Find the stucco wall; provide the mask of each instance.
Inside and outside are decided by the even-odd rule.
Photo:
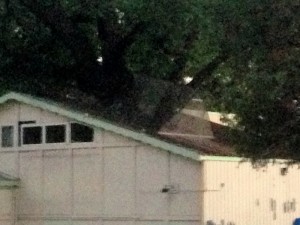
[[[199,174],[200,164],[195,162],[143,144],[103,130],[95,130],[95,142],[89,143],[43,144],[0,149],[0,170],[21,179],[21,186],[18,191],[17,202],[17,214],[18,220],[17,225],[130,225],[160,224],[189,225],[199,224],[200,214],[200,179]],[[66,118],[31,107],[15,103],[11,103],[0,107],[0,124],[16,124],[20,120],[35,120],[39,123],[66,123],[71,122]],[[165,185],[174,185],[176,193],[161,193]]]
[[[203,202],[204,212],[202,224],[207,224],[207,221],[211,221],[215,224],[230,225],[272,225],[293,224],[294,219],[300,216],[300,194],[299,190],[300,184],[300,171],[298,165],[288,167],[285,175],[281,173],[281,169],[286,165],[269,163],[264,167],[255,167],[249,162],[232,162],[210,161],[205,161],[203,164],[204,171]]]

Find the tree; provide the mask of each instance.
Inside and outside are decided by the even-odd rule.
[[[156,103],[150,121],[141,125],[153,133],[167,120],[192,96],[198,95],[206,100],[210,106],[220,110],[234,112],[237,116],[239,135],[237,143],[243,154],[258,157],[283,156],[296,158],[299,141],[299,59],[299,2],[290,0],[281,1],[259,0],[236,1],[180,0],[167,1],[145,0],[114,0],[110,1],[98,0],[0,0],[0,58],[0,77],[2,81],[2,89],[8,86],[16,86],[37,91],[46,87],[75,87],[84,92],[94,95],[107,108],[121,105],[121,114],[130,111],[129,115],[146,115],[146,110],[140,105],[148,105],[151,101]],[[165,82],[155,85],[149,85],[152,77]],[[192,81],[187,84],[183,81],[185,77],[191,77]],[[148,93],[148,103],[140,97]]]
[[[231,10],[222,8],[223,18],[228,18],[232,22],[226,22],[223,27],[229,26],[231,31],[229,35],[229,42],[233,43],[232,48],[236,48],[238,52],[243,53],[230,58],[219,67],[211,78],[216,89],[207,95],[213,94],[212,99],[215,105],[222,110],[235,113],[237,125],[233,131],[233,139],[241,154],[255,158],[267,158],[278,157],[299,160],[300,128],[300,78],[299,74],[300,64],[300,37],[299,33],[300,23],[300,16],[298,12],[300,8],[299,2],[285,0],[287,1],[255,1],[237,2],[230,6]]]
[[[136,85],[146,76],[161,79],[177,85],[179,90],[186,88],[181,84],[186,72],[186,66],[192,57],[190,53],[196,44],[200,40],[209,44],[214,29],[203,5],[197,0],[164,2],[160,1],[109,1],[81,0],[65,1],[43,0],[39,1],[29,0],[8,0],[2,1],[1,24],[1,54],[2,60],[0,68],[5,85],[19,86],[23,89],[32,89],[36,92],[41,89],[47,89],[43,86],[74,86],[85,92],[93,94],[107,107],[121,105],[121,111],[140,110],[138,104],[140,93],[144,87]],[[182,94],[177,89],[174,93],[174,85],[166,85],[166,91],[154,91],[155,95],[159,93],[163,95],[150,99],[162,103],[153,110],[155,118],[159,118],[158,123],[156,120],[146,123],[156,125],[150,129],[158,129],[160,124],[167,120],[178,106],[177,97]],[[202,58],[196,62],[205,64],[218,54],[218,49],[214,45],[210,51],[198,44],[197,49],[203,52]],[[166,106],[163,94],[171,96],[176,100]],[[184,102],[185,97],[178,102]],[[146,85],[147,81],[141,85]]]
[[[108,101],[113,100],[116,95],[122,96],[130,94],[133,87],[134,75],[145,74],[162,78],[176,80],[180,79],[180,72],[186,61],[183,56],[193,42],[198,38],[199,30],[197,10],[199,9],[197,1],[192,0],[184,3],[176,1],[172,4],[153,1],[96,1],[92,0],[82,1],[53,1],[49,0],[39,1],[22,0],[18,1],[9,0],[3,1],[2,14],[2,41],[3,57],[7,59],[6,70],[13,74],[22,74],[27,78],[32,74],[43,74],[42,77],[52,77],[56,74],[67,79],[76,81],[80,89],[91,92]],[[97,58],[103,62],[97,62]],[[96,91],[100,89],[106,91]]]

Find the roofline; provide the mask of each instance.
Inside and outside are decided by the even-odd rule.
[[[136,140],[167,151],[196,161],[200,161],[200,154],[196,152],[192,149],[187,148],[178,146],[152,137],[143,133],[136,132],[113,124],[78,111],[72,110],[58,104],[52,101],[45,99],[34,97],[30,95],[13,92],[10,92],[0,97],[0,105],[10,100],[13,100],[52,112],[75,120],[94,127],[103,129],[123,136],[129,138]]]
[[[247,162],[251,162],[251,159],[249,158],[238,157],[232,156],[200,156],[199,159],[199,161],[203,162],[206,161],[211,161],[228,162],[241,162],[239,163]],[[277,158],[271,158],[267,159],[262,159],[262,162],[277,164],[286,164],[291,162],[290,160]]]
[[[227,156],[200,156],[199,159],[199,161],[215,161],[232,162],[240,162],[247,161],[247,159],[241,157]]]

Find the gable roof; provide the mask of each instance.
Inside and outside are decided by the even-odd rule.
[[[127,138],[130,138],[136,141],[138,141],[166,151],[192,160],[199,161],[241,161],[244,159],[239,157],[225,156],[216,156],[206,155],[193,148],[189,148],[170,143],[166,141],[156,138],[144,133],[135,131],[119,126],[107,121],[102,118],[95,116],[89,115],[88,113],[74,109],[65,105],[65,104],[56,102],[45,98],[36,97],[31,95],[20,93],[14,92],[10,92],[0,97],[0,105],[5,103],[9,101],[16,101],[51,112],[73,119],[77,121],[93,127],[98,128],[118,134]]]
[[[84,112],[80,112],[69,108],[63,105],[49,100],[31,96],[31,95],[24,94],[13,92],[11,92],[0,97],[0,104],[3,104],[7,102],[12,100],[20,102],[29,105],[64,116],[93,127],[103,129],[123,136],[161,149],[193,160],[200,161],[200,153],[192,149],[182,147],[163,141],[140,132],[138,132],[115,125],[100,118],[88,115]]]

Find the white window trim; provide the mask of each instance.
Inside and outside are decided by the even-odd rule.
[[[46,144],[46,126],[42,126],[42,140],[41,144]]]
[[[87,145],[93,143],[95,143],[95,128],[91,126],[83,124],[84,123],[79,123],[75,121],[73,121],[69,123],[69,139],[68,139],[70,144],[75,145]],[[73,124],[80,124],[80,125],[88,127],[93,130],[93,140],[90,142],[72,142],[71,137],[72,139],[71,134],[71,125]]]
[[[69,143],[68,137],[68,133],[69,131],[68,127],[70,127],[69,123],[56,123],[54,124],[44,124],[43,127],[43,131],[42,129],[43,135],[42,133],[43,138],[43,142],[42,143],[46,145],[51,145],[56,144],[54,145],[61,144],[65,144]],[[65,140],[64,142],[54,143],[46,143],[46,127],[49,126],[65,126]]]
[[[52,123],[42,124],[37,123],[33,124],[27,124],[21,125],[21,145],[20,147],[24,146],[28,147],[29,146],[33,146],[50,145],[63,145],[69,143],[68,136],[71,136],[69,135],[68,134],[68,130],[70,130],[71,129],[67,127],[70,127],[69,123]],[[65,138],[66,136],[65,142],[55,143],[46,143],[46,127],[49,126],[58,126],[60,125],[64,125],[66,129],[65,130]],[[23,133],[24,128],[28,128],[26,127],[41,127],[42,129],[42,142],[38,144],[24,144],[23,141]]]
[[[21,146],[18,145],[19,141],[19,123],[14,124],[10,123],[0,124],[0,147],[1,151],[9,151],[16,150],[20,151],[35,150],[59,149],[74,148],[92,148],[99,147],[99,143],[95,143],[95,128],[91,126],[80,123],[76,121],[70,121],[66,122],[61,122],[41,124],[40,123],[22,124],[20,127],[20,140]],[[93,141],[91,142],[71,142],[71,124],[80,124],[91,128],[94,132]],[[55,143],[46,143],[46,126],[54,126],[57,125],[65,125],[65,142]],[[27,127],[42,127],[42,143],[36,144],[23,144],[23,130]],[[12,147],[2,147],[2,126],[13,126],[13,138],[14,138]]]
[[[35,124],[23,124],[25,125],[21,125],[21,137],[20,135],[21,141],[21,146],[33,146],[40,145],[44,144],[43,139],[44,139],[43,136],[44,136],[43,132],[44,134],[43,129],[43,125]],[[41,143],[35,144],[24,144],[23,136],[24,132],[24,128],[28,128],[29,127],[41,127],[42,129],[41,134],[42,136]]]
[[[65,139],[66,137],[66,142],[64,143],[69,144],[71,144],[71,122],[65,124],[66,126],[66,136]]]
[[[17,139],[16,135],[17,137],[16,132],[16,128],[15,124],[1,124],[0,127],[0,148],[3,149],[8,150],[14,148],[16,145],[16,140]],[[9,147],[3,147],[2,144],[2,129],[3,127],[7,127],[9,126],[13,127],[13,146]]]

